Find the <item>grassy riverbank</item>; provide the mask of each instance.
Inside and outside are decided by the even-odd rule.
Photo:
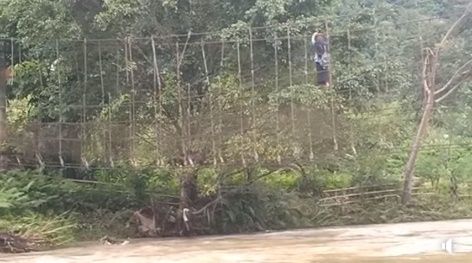
[[[208,208],[209,212],[202,216],[205,222],[203,234],[217,234],[244,233],[265,230],[280,230],[296,228],[381,223],[391,223],[465,218],[472,217],[472,204],[466,195],[452,198],[444,186],[432,189],[424,185],[418,193],[414,203],[408,206],[402,206],[395,195],[378,195],[374,198],[348,198],[344,195],[336,197],[339,201],[326,204],[324,194],[329,189],[352,186],[348,176],[330,176],[330,180],[314,180],[315,176],[308,173],[303,176],[294,172],[278,172],[250,183],[246,182],[243,174],[233,175],[225,181],[217,180],[218,174],[213,170],[200,170],[198,182],[200,197],[213,201],[220,193],[220,200]],[[137,237],[133,226],[127,227],[132,212],[149,204],[151,198],[165,200],[178,197],[178,173],[165,170],[149,170],[139,171],[128,169],[121,170],[96,173],[90,181],[66,179],[56,173],[32,171],[28,172],[12,171],[0,176],[1,183],[0,194],[0,232],[14,233],[27,238],[41,240],[43,245],[52,246],[64,245],[74,241],[97,240],[106,235],[119,238]]]

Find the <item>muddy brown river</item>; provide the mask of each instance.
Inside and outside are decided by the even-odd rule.
[[[29,262],[34,263],[83,263],[87,262],[116,263],[186,262],[199,263],[274,262],[278,263],[293,262],[309,263],[318,262],[348,262],[352,263],[369,262],[426,262],[430,263],[439,262],[472,262],[472,220],[449,221],[413,223],[313,229],[244,235],[204,237],[186,239],[132,240],[127,245],[104,245],[97,243],[91,243],[79,244],[75,247],[43,252],[14,255],[0,254],[0,262],[17,263]]]

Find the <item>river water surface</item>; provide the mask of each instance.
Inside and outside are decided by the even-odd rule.
[[[429,263],[442,262],[472,262],[472,220],[450,221],[360,226],[302,230],[244,235],[203,237],[186,239],[132,240],[127,245],[103,245],[97,242],[79,244],[75,247],[43,252],[13,255],[0,254],[0,262],[17,263],[79,263],[91,262],[110,263],[139,263],[162,262],[223,263],[250,262],[254,263],[269,262],[281,263],[290,262],[310,263],[315,262],[334,263],[348,262],[352,263],[371,262],[425,262]]]

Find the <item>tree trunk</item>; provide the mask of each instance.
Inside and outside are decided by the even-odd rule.
[[[428,92],[424,109],[422,117],[417,129],[417,133],[414,138],[413,143],[405,169],[404,174],[404,186],[402,198],[402,203],[405,204],[409,203],[411,199],[413,184],[413,176],[415,168],[417,157],[419,151],[421,146],[422,140],[427,130],[428,124],[433,112],[434,106],[434,93]]]
[[[7,74],[8,68],[2,68],[0,74],[0,145],[2,145],[6,142],[7,134],[7,117],[6,108],[7,106],[6,93],[8,74],[8,72]]]

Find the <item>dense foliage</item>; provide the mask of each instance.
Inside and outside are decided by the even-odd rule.
[[[180,0],[0,0],[0,21],[5,39],[15,44],[10,59],[14,62],[15,78],[8,90],[8,108],[9,148],[2,150],[18,158],[27,169],[42,162],[41,172],[19,171],[6,172],[0,176],[0,202],[1,230],[26,232],[31,225],[13,224],[17,217],[36,222],[52,220],[50,232],[38,229],[56,243],[67,241],[56,236],[70,236],[69,229],[80,229],[81,234],[111,232],[128,236],[121,229],[132,211],[149,204],[151,199],[163,201],[178,200],[181,193],[181,178],[190,172],[197,178],[198,191],[202,200],[220,200],[204,215],[210,234],[353,222],[358,223],[397,220],[403,213],[411,215],[411,208],[391,209],[383,215],[368,216],[372,209],[384,205],[383,201],[364,200],[360,206],[352,205],[348,210],[323,207],[318,203],[330,189],[398,184],[422,104],[421,82],[422,48],[433,46],[463,11],[467,1],[455,0],[355,0],[250,0]],[[434,117],[416,168],[418,182],[458,201],[468,195],[472,169],[472,137],[471,82],[464,82],[449,98],[436,105]],[[472,28],[470,20],[449,42],[441,58],[437,82],[439,88],[472,56]],[[315,86],[309,39],[314,30],[329,32],[333,83],[332,90]],[[175,165],[180,157],[194,152],[203,156],[197,168],[182,168]],[[290,163],[301,163],[301,169],[288,169]],[[440,202],[426,204],[434,210]],[[441,218],[438,214],[430,213],[427,218]],[[470,215],[461,209],[460,216]]]

